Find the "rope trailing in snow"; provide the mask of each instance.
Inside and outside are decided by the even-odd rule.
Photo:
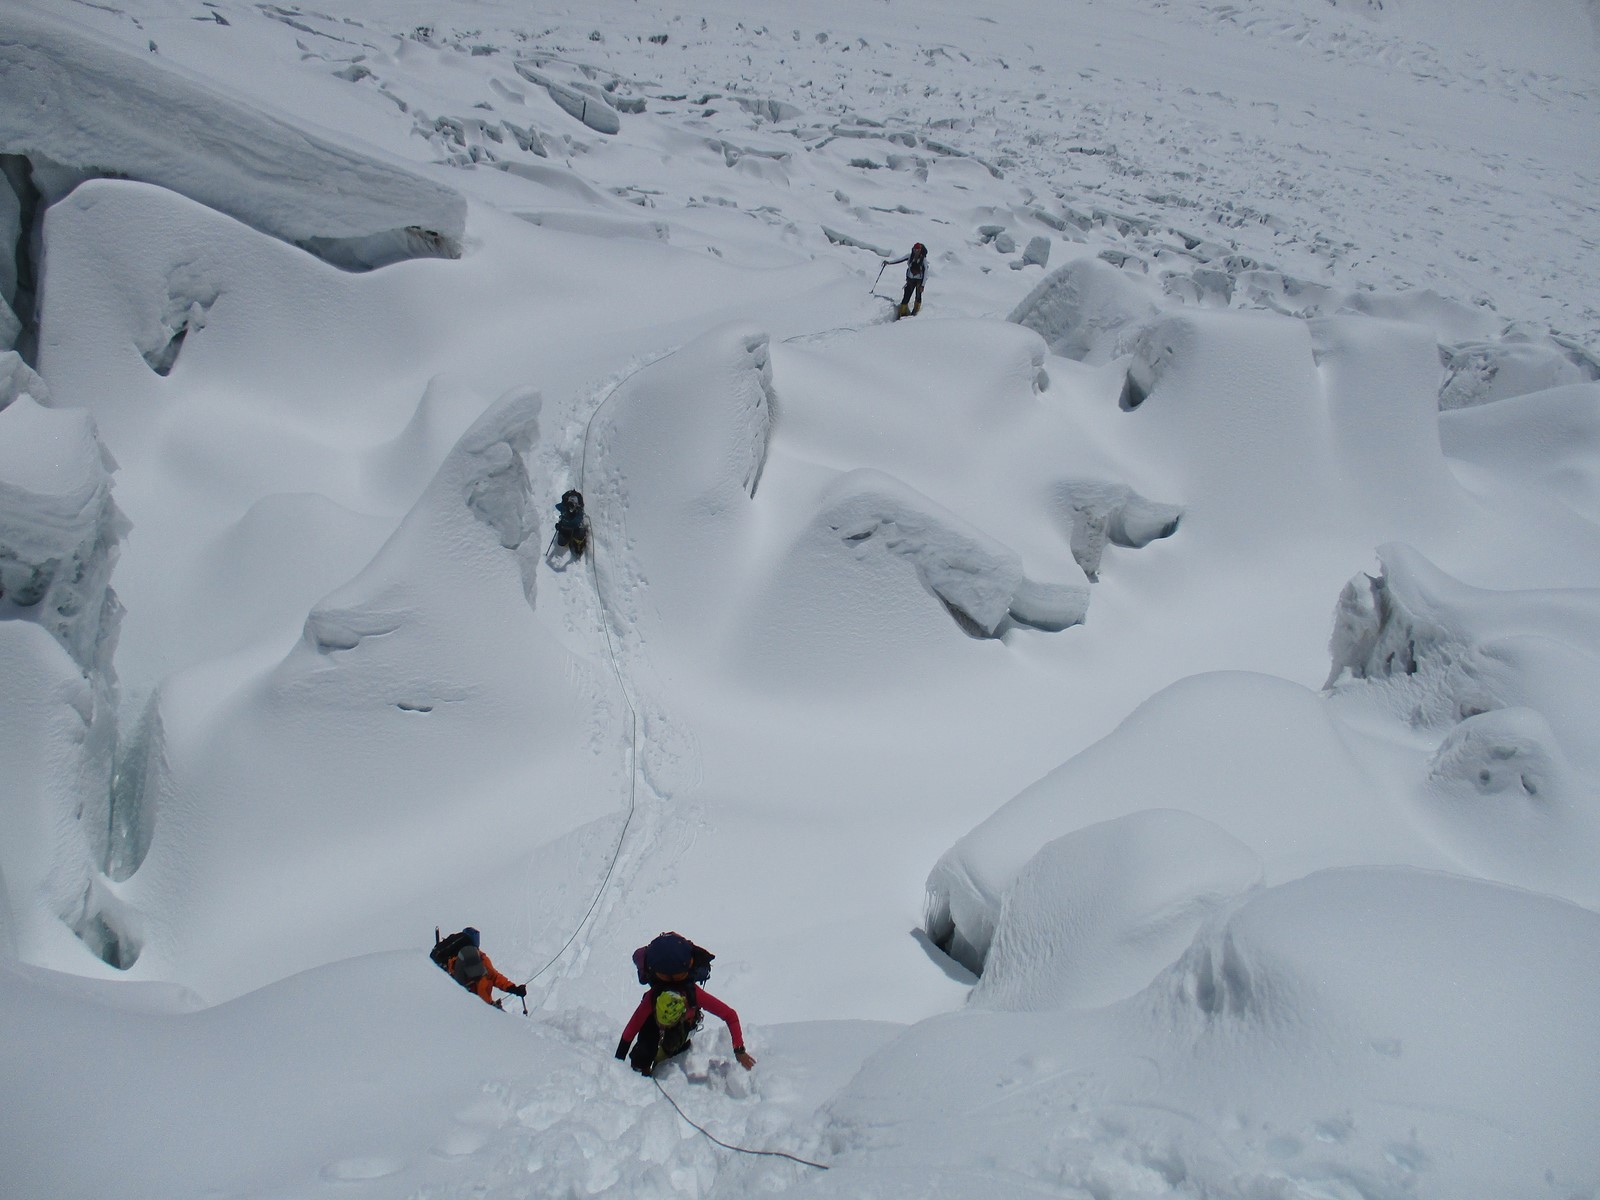
[[[639,715],[627,688],[599,581],[599,572],[591,551],[590,565],[609,660],[630,715],[630,782],[627,814],[603,878],[583,917],[555,955],[524,983],[530,984],[555,965],[575,941],[594,913],[613,876],[637,806]],[[812,1161],[784,1151],[742,1147],[722,1140],[688,1116],[659,1080],[652,1077],[652,1081],[681,1119],[713,1143],[727,1150],[748,1155],[782,1158],[820,1170],[831,1169],[829,1165]],[[580,490],[586,489],[588,456],[593,423],[622,387],[640,372],[673,354],[676,350],[665,352],[647,361],[619,381],[595,408],[585,425],[578,476]]]
[[[603,877],[585,913],[563,945],[547,963],[522,983],[526,986],[531,984],[557,963],[572,945],[595,912],[614,874],[637,804],[639,717],[624,679],[604,601],[600,591],[598,570],[594,561],[595,546],[590,545],[590,564],[609,660],[630,715],[629,791],[627,813]],[[584,428],[578,483],[581,491],[585,486],[590,437],[594,421],[625,384],[642,371],[677,351],[665,352],[642,364],[618,382],[592,412]]]
[[[563,945],[547,963],[524,982],[529,985],[556,964],[575,941],[596,910],[613,876],[637,806],[639,716],[626,684],[600,585],[598,568],[591,549],[590,566],[609,660],[630,715],[630,781],[627,813],[603,877],[587,910]],[[652,1081],[681,1119],[713,1143],[727,1150],[748,1155],[781,1158],[820,1170],[831,1169],[829,1165],[812,1161],[785,1151],[747,1148],[724,1141],[688,1116],[659,1080],[652,1077]],[[618,382],[595,408],[585,425],[578,476],[579,490],[586,490],[588,456],[593,425],[599,415],[625,384],[642,371],[673,354],[675,350],[662,353],[642,364]]]
[[[831,1169],[830,1165],[812,1161],[784,1151],[748,1148],[732,1144],[717,1137],[687,1115],[679,1104],[666,1090],[659,1080],[652,1076],[652,1082],[685,1122],[715,1144],[728,1150],[754,1156],[764,1156],[784,1158],[799,1164],[823,1170]]]

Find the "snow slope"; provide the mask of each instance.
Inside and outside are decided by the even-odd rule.
[[[0,16],[0,337],[0,518],[0,765],[1,1174],[24,1196],[899,1195],[1573,1197],[1600,1191],[1600,1057],[1584,1017],[1598,971],[1599,316],[1588,274],[1600,123],[1600,40],[1593,3],[1104,0],[778,7],[347,0],[313,7],[220,0],[19,0]],[[629,951],[669,927],[717,951],[711,990],[739,1008],[757,1068],[741,1072],[716,1021],[653,1087],[611,1059],[635,990]],[[486,1010],[422,960],[431,931],[473,923],[532,1011]],[[549,551],[553,504],[568,486],[588,497],[590,557]],[[898,257],[917,239],[931,248],[925,308],[897,322]]]

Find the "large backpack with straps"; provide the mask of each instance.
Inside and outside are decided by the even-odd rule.
[[[469,990],[476,991],[479,982],[488,973],[480,951],[474,946],[469,944],[461,949],[451,966],[449,973],[454,980]]]
[[[456,958],[463,947],[469,945],[477,946],[479,940],[477,930],[469,927],[442,938],[436,926],[435,935],[435,943],[430,953],[430,959],[442,970],[448,971],[451,960]]]
[[[648,944],[635,950],[632,955],[640,984],[649,985],[653,982],[647,960],[653,957],[652,950],[687,961],[689,981],[698,984],[708,981],[714,954],[675,932],[663,932]]]

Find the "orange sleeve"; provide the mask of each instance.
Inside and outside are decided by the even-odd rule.
[[[485,971],[484,981],[502,991],[508,992],[515,986],[514,982],[497,970],[488,955],[484,954],[482,958]]]

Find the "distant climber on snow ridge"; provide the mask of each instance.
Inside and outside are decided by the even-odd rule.
[[[526,986],[515,983],[496,969],[491,959],[479,949],[480,932],[471,926],[445,938],[440,938],[437,929],[434,949],[429,953],[432,960],[463,987],[477,995],[486,1003],[498,1008],[502,1006],[492,995],[494,989],[520,997],[526,998]]]
[[[897,318],[920,313],[927,272],[927,247],[918,241],[905,257],[884,261],[884,266],[906,263],[905,291],[897,309]]]

